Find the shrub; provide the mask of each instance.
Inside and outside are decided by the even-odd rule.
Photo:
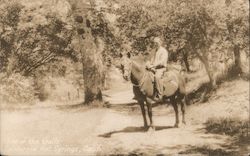
[[[247,134],[249,123],[250,122],[246,120],[242,120],[235,118],[211,118],[209,119],[208,119],[206,123],[205,122],[206,127],[205,129],[209,132],[213,133],[222,134],[226,134],[226,135],[242,137],[246,136]]]
[[[72,80],[73,79],[68,78],[58,77],[47,76],[45,77],[40,77],[35,79],[35,87],[37,96],[40,101],[45,101],[47,100],[56,102],[76,100],[80,99],[83,95],[79,94],[82,92],[83,92],[83,88],[81,87]]]
[[[34,102],[36,98],[35,93],[34,95],[35,91],[33,81],[33,79],[22,76],[19,74],[13,74],[8,77],[4,75],[1,75],[0,84],[0,100],[2,103],[13,104],[19,104],[21,103],[30,104]]]

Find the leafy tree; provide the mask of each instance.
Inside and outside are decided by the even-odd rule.
[[[227,6],[225,9],[226,11],[225,15],[227,16],[225,21],[227,28],[228,34],[228,38],[231,43],[231,48],[233,49],[233,53],[235,58],[234,65],[235,65],[233,71],[235,75],[240,74],[242,74],[242,70],[241,53],[246,51],[247,55],[245,56],[249,56],[249,12],[248,8],[249,4],[245,1],[243,0],[235,1],[231,2],[230,0],[226,0],[225,2]]]
[[[73,24],[77,32],[76,42],[75,47],[80,54],[80,58],[82,65],[82,70],[84,82],[85,94],[85,103],[90,103],[96,100],[101,101],[102,99],[102,90],[104,86],[107,66],[111,63],[110,59],[118,56],[116,49],[120,45],[112,33],[110,29],[108,21],[105,18],[102,12],[96,8],[96,4],[92,1],[88,4],[84,1],[78,1],[70,0],[69,2],[72,7],[72,16],[74,20]]]
[[[9,74],[14,73],[20,73],[24,75],[29,75],[38,68],[52,61],[54,61],[59,57],[63,56],[73,58],[71,59],[76,59],[75,55],[75,51],[70,46],[72,39],[72,32],[65,27],[67,24],[62,21],[54,15],[48,14],[46,17],[47,23],[43,24],[39,24],[32,27],[23,27],[19,26],[19,22],[25,22],[25,15],[21,15],[22,6],[18,3],[11,3],[5,6],[2,11],[5,11],[6,16],[1,19],[2,29],[3,30],[0,37],[1,43],[1,62],[3,62],[0,71],[5,71]],[[19,21],[22,19],[24,21]]]
[[[211,68],[211,64],[219,62],[222,56],[225,61],[235,55],[235,64],[241,64],[236,60],[240,60],[239,47],[248,47],[247,44],[248,38],[246,37],[248,33],[247,10],[246,3],[244,0],[240,0],[233,5],[228,0],[226,8],[224,1],[218,2],[213,0],[209,1],[198,0],[178,1],[146,1],[139,0],[135,1],[127,1],[125,2],[109,1],[110,7],[117,16],[117,26],[119,29],[117,36],[121,36],[127,41],[132,43],[133,52],[140,51],[144,51],[146,54],[151,51],[150,42],[153,36],[161,36],[164,38],[166,46],[170,53],[170,58],[173,62],[179,60],[185,64],[187,71],[190,71],[188,62],[194,58],[198,57],[204,65],[212,86],[215,82],[213,70]],[[241,46],[237,46],[235,42],[240,43]],[[233,55],[229,49],[234,49]],[[222,25],[226,25],[228,26],[223,28]],[[115,5],[119,5],[119,7],[114,7]],[[235,29],[234,31],[229,29]],[[231,45],[235,45],[232,48]],[[237,69],[236,71],[241,71]]]
[[[14,39],[15,39],[14,35],[17,30],[18,24],[20,20],[20,13],[22,9],[22,6],[18,3],[12,3],[8,5],[6,4],[8,3],[3,3],[0,7],[0,12],[2,16],[0,18],[0,63],[0,72],[5,71],[8,69],[6,68],[11,68],[9,63],[9,67],[6,66],[8,66],[8,62],[14,62],[12,58],[15,57],[13,56],[15,55],[10,52],[13,48],[13,46],[19,47],[19,44],[14,44]]]
[[[71,14],[63,20],[55,13],[49,13],[43,14],[44,22],[36,23],[31,15],[37,11],[34,9],[28,10],[24,10],[22,5],[16,1],[8,1],[2,0],[0,7],[0,50],[0,72],[9,75],[13,73],[19,73],[27,77],[33,74],[38,75],[45,75],[58,69],[57,75],[64,77],[67,69],[78,68],[81,63],[81,70],[77,70],[81,73],[85,88],[85,102],[88,103],[98,100],[102,100],[102,90],[105,82],[106,72],[111,64],[116,61],[119,54],[123,49],[121,45],[126,44],[131,45],[131,52],[135,55],[140,53],[147,57],[153,55],[155,50],[152,41],[155,36],[161,36],[164,40],[164,45],[170,53],[170,61],[180,61],[184,63],[187,71],[190,71],[189,62],[197,58],[200,59],[204,65],[210,80],[211,86],[216,83],[213,64],[225,64],[229,66],[229,60],[233,60],[233,74],[237,75],[242,73],[242,68],[241,55],[245,53],[249,57],[249,28],[248,2],[244,0],[238,0],[234,1],[228,0],[223,1],[207,0],[190,0],[182,1],[166,0],[162,1],[156,0],[130,0],[126,1],[108,0],[97,1],[93,0],[67,0],[71,6]],[[65,63],[65,59],[69,59],[76,63]],[[75,79],[79,79],[79,75],[75,74]],[[103,1],[105,4],[98,4]],[[113,16],[112,20],[108,17]]]

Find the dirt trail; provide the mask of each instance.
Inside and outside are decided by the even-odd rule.
[[[107,108],[94,108],[80,107],[74,108],[70,107],[66,108],[58,107],[59,108],[30,109],[19,111],[1,111],[1,143],[0,150],[2,154],[15,155],[39,155],[93,155],[114,154],[143,153],[148,155],[163,154],[177,154],[196,147],[200,147],[209,146],[210,149],[218,149],[229,150],[235,147],[228,148],[233,139],[225,135],[210,134],[205,132],[203,123],[209,118],[214,117],[221,116],[225,117],[236,116],[240,118],[248,118],[249,102],[249,93],[248,82],[239,80],[223,84],[222,89],[218,89],[217,96],[212,97],[209,103],[194,105],[187,108],[187,125],[183,125],[179,128],[173,128],[174,120],[174,116],[172,107],[166,106],[158,106],[153,109],[153,117],[156,127],[156,131],[145,132],[141,127],[143,124],[141,115],[138,107],[129,107],[125,108],[119,107],[115,109]]]

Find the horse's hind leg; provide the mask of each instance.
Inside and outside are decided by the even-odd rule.
[[[176,119],[174,127],[179,127],[179,119],[178,106],[176,102],[176,99],[173,97],[171,97],[170,100],[175,112],[175,115]]]
[[[145,112],[146,114],[144,106],[144,102],[145,101],[141,100],[137,102],[140,104],[138,105],[140,105],[143,118],[144,124],[144,126],[145,130],[148,126],[146,116]]]
[[[181,98],[179,101],[180,101],[182,114],[182,123],[185,124],[186,124],[185,117],[185,116],[186,102],[183,102]]]
[[[146,99],[146,102],[148,110],[148,114],[150,122],[150,126],[154,131],[155,128],[153,123],[152,114],[152,105],[149,99]]]
[[[186,99],[185,95],[179,92],[177,95],[177,102],[180,103],[181,107],[182,115],[182,123],[185,124],[186,124],[185,117],[186,102],[187,101],[183,102],[184,98]]]

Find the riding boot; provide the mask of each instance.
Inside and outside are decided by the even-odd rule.
[[[162,95],[158,90],[158,88],[155,95],[155,99],[157,100],[161,100],[163,96]]]

